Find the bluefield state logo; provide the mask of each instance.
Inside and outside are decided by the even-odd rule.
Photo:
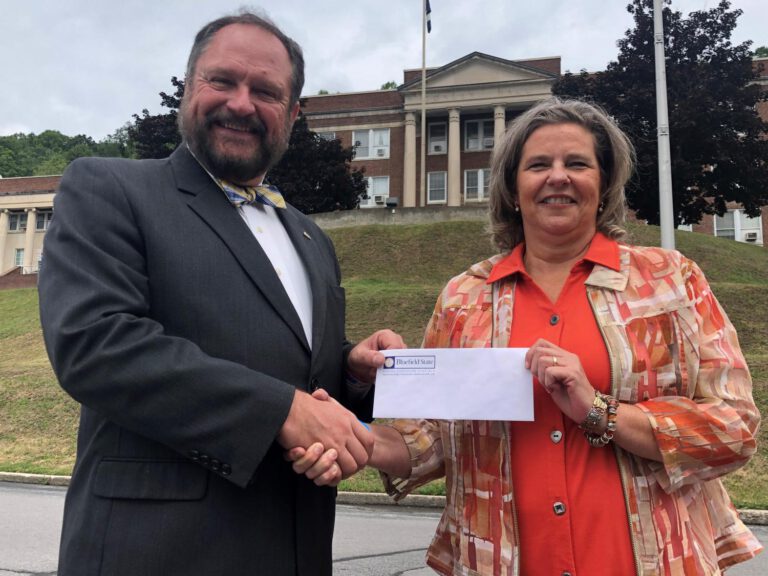
[[[401,373],[409,373],[430,372],[435,370],[436,366],[436,356],[405,356],[395,355],[386,357],[383,367],[384,371],[389,371]]]

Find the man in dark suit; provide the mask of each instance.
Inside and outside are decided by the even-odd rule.
[[[330,240],[312,221],[284,202],[275,190],[255,188],[286,149],[303,82],[302,50],[267,19],[247,13],[211,22],[198,33],[190,56],[179,122],[185,143],[166,160],[81,159],[72,164],[62,179],[46,244],[39,285],[41,318],[48,352],[62,387],[82,404],[77,459],[66,501],[59,567],[59,576],[330,575],[335,492],[294,473],[282,454],[287,447],[320,445],[331,449],[338,467],[332,474],[348,476],[364,465],[372,448],[372,436],[357,418],[370,419],[372,375],[384,358],[377,350],[404,345],[393,331],[380,331],[353,347],[344,338],[344,298],[338,264]],[[339,402],[318,401],[309,394],[322,387]]]

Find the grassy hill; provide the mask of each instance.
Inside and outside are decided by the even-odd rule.
[[[406,226],[363,226],[330,230],[341,263],[347,297],[347,332],[351,339],[360,338],[381,327],[390,327],[402,333],[410,346],[418,346],[438,294],[447,279],[494,252],[480,222],[449,222]],[[5,471],[69,474],[74,460],[77,407],[57,386],[45,355],[39,329],[35,290],[0,291],[0,468]],[[755,397],[764,415],[768,407],[768,251],[762,248],[690,233],[676,233],[677,248],[700,264],[737,329],[754,378]],[[726,482],[738,506],[768,509],[768,428],[762,427],[760,452],[746,467],[729,476]],[[633,244],[659,245],[659,231],[656,227],[633,225],[630,229]],[[347,481],[342,488],[362,490],[381,490],[375,473],[366,471]],[[433,493],[443,489],[439,483],[425,489]]]

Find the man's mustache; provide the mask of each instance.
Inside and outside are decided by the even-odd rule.
[[[226,112],[217,111],[207,117],[206,122],[208,128],[214,124],[222,124],[239,129],[246,130],[262,137],[266,135],[266,128],[264,124],[259,118],[255,116],[247,118],[238,117]]]

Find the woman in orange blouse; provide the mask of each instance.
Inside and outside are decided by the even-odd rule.
[[[723,568],[750,558],[762,547],[739,519],[718,478],[746,463],[754,452],[759,416],[751,395],[751,380],[733,328],[697,266],[678,252],[621,244],[625,211],[624,187],[633,169],[633,150],[630,141],[605,113],[588,103],[551,99],[524,113],[511,124],[492,161],[491,219],[493,236],[502,253],[452,279],[441,294],[425,336],[424,347],[528,347],[525,363],[535,377],[534,422],[399,420],[388,426],[373,426],[376,442],[369,464],[381,470],[389,492],[397,498],[434,478],[446,476],[447,506],[426,560],[439,574],[620,575],[720,574]],[[341,479],[332,454],[315,445],[307,452],[300,448],[289,453],[295,469],[322,484],[335,484]]]

